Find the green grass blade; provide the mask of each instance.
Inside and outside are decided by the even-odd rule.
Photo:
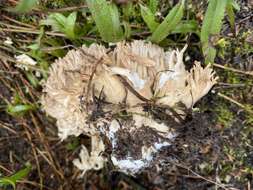
[[[15,183],[11,180],[8,178],[0,178],[0,187],[9,186],[10,185],[14,188],[12,189],[16,189],[16,183]]]
[[[32,10],[32,8],[33,8],[37,5],[38,1],[39,0],[20,0],[17,5],[14,9],[9,9],[12,11],[20,13],[26,13]]]
[[[171,33],[180,33],[184,34],[189,33],[194,33],[198,34],[199,33],[198,28],[198,24],[196,20],[183,20],[185,21],[181,21],[175,28],[175,29],[172,30]]]
[[[159,3],[158,0],[149,0],[149,2],[148,6],[150,10],[153,14],[155,14],[157,10],[158,4]]]
[[[131,27],[129,23],[130,22],[123,21],[124,33],[124,37],[127,39],[129,39],[131,35]]]
[[[75,33],[75,29],[77,14],[77,12],[74,12],[70,14],[66,19],[65,27],[64,27],[66,35],[70,38],[73,39],[76,37]]]
[[[230,25],[232,29],[233,32],[235,29],[235,15],[233,7],[233,5],[229,4],[228,4],[226,8],[226,10],[228,17]]]
[[[52,24],[53,28],[55,28],[53,27],[60,29],[58,30],[62,30],[64,27],[66,22],[66,18],[63,14],[59,13],[53,13],[53,14],[49,16],[49,18],[51,17],[52,19],[56,21],[57,25],[56,23],[54,27]]]
[[[184,8],[184,1],[181,1],[183,2],[177,4],[169,13],[165,18],[164,20],[157,28],[153,33],[150,40],[155,43],[159,43],[160,42],[168,36],[171,32],[177,25],[181,20],[183,16]]]
[[[76,23],[77,16],[77,12],[72,12],[72,13],[67,16],[69,17],[65,17],[63,14],[59,13],[54,13],[49,15],[47,19],[41,21],[40,24],[41,25],[48,25],[52,27],[53,31],[59,31],[63,33],[70,39],[74,39],[78,37],[77,32],[79,31],[76,31],[77,27],[78,27]]]
[[[141,15],[144,21],[147,25],[151,32],[154,32],[157,27],[158,27],[159,23],[155,21],[155,16],[149,8],[142,5],[140,5],[141,11]]]
[[[229,5],[230,3],[236,11],[239,11],[240,9],[240,5],[235,1],[237,0],[227,0]]]
[[[6,186],[10,185],[15,189],[17,181],[22,179],[28,175],[31,169],[31,165],[29,163],[24,169],[20,170],[16,173],[11,176],[7,177],[0,178],[0,186]]]
[[[27,112],[27,111],[34,110],[36,107],[34,105],[26,104],[21,104],[13,105],[9,104],[7,107],[7,113],[9,113],[11,115],[15,116],[19,116]]]
[[[65,25],[66,21],[66,17],[60,13],[52,13],[54,14],[50,14],[47,18],[48,19],[42,20],[40,21],[40,25],[47,25],[52,27],[53,31],[59,31],[63,32],[64,30]]]
[[[233,32],[235,33],[235,14],[234,9],[238,11],[239,9],[240,11],[240,6],[233,0],[228,0],[226,8],[226,11],[228,16],[229,22]]]
[[[94,19],[99,32],[103,40],[107,42],[116,42],[122,39],[123,37],[123,31],[120,25],[119,15],[117,7],[113,4],[108,2],[105,1],[107,0],[87,0],[87,4],[89,9],[91,12]]]
[[[223,17],[224,19],[224,14],[227,2],[227,0],[209,0],[209,2],[208,7],[206,12],[201,30],[201,36],[202,50],[205,57],[205,61],[208,65],[208,63],[213,63],[216,55],[216,50],[213,46],[216,44],[212,44],[212,37],[220,35],[219,34],[221,29],[222,23]]]

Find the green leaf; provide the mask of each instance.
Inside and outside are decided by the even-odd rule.
[[[30,164],[27,164],[26,168],[23,169],[18,171],[18,172],[12,175],[12,176],[0,178],[0,187],[2,186],[6,186],[10,185],[15,189],[17,181],[22,179],[28,175],[31,169],[32,168]]]
[[[230,25],[232,29],[233,32],[235,28],[235,14],[233,8],[234,7],[230,4],[227,4],[226,9],[226,10],[228,17]]]
[[[9,104],[7,107],[7,113],[11,114],[9,115],[17,116],[21,115],[27,112],[27,111],[34,110],[35,108],[35,106],[34,105],[26,104],[21,104],[13,105]]]
[[[36,88],[39,86],[39,81],[37,77],[33,75],[35,74],[28,72],[25,73],[25,74],[27,78],[33,87]]]
[[[141,9],[141,15],[144,21],[147,25],[151,32],[154,32],[157,27],[158,27],[159,23],[155,21],[155,16],[149,8],[142,5],[140,5]]]
[[[232,31],[235,31],[235,14],[234,9],[238,11],[240,10],[240,8],[238,4],[233,0],[228,0],[227,3],[226,10],[228,17],[230,25],[232,29]]]
[[[107,42],[116,42],[122,39],[123,37],[123,31],[120,25],[119,15],[117,7],[113,4],[108,2],[105,0],[87,0],[87,3],[88,7],[92,14],[92,16],[95,21],[98,30],[103,40]]]
[[[184,8],[184,3],[185,1],[183,0],[182,2],[177,4],[169,13],[165,18],[164,20],[157,28],[153,33],[150,40],[155,43],[158,43],[165,39],[177,25],[181,20],[183,16]]]
[[[63,46],[63,45],[62,41],[59,40],[55,38],[46,38],[45,40],[44,38],[44,42],[47,48],[48,47],[58,47]],[[51,51],[48,51],[47,53],[52,55],[58,58],[61,57],[65,56],[66,54],[66,50],[64,49],[58,49],[58,48]],[[46,70],[48,69],[48,65],[45,65],[45,68],[42,68],[42,70]],[[41,63],[40,61],[40,65],[41,67]]]
[[[213,42],[213,38],[219,35],[221,29],[222,23],[223,17],[224,19],[224,14],[227,2],[227,0],[209,0],[207,11],[206,11],[203,23],[201,30],[201,36],[202,50],[205,58],[205,62],[208,64],[209,63],[213,63],[216,55],[215,42]]]
[[[129,39],[131,35],[131,27],[129,23],[130,22],[123,21],[124,33],[124,37],[127,39]]]
[[[13,187],[14,190],[16,187],[16,183],[15,183],[11,180],[8,178],[0,178],[0,187],[2,187],[10,185]]]
[[[63,14],[59,13],[54,13],[48,17],[50,18],[51,16],[52,20],[52,24],[54,21],[55,23],[55,27],[58,28],[58,30],[62,30],[63,31],[65,27],[66,22],[66,18]],[[52,25],[53,26],[54,28],[54,25]]]
[[[228,4],[231,4],[235,10],[239,11],[240,9],[240,5],[235,1],[237,0],[228,0]]]
[[[47,25],[52,27],[53,31],[59,31],[63,32],[65,30],[65,26],[66,18],[65,16],[59,13],[52,13],[54,14],[50,14],[46,20],[42,20],[40,23],[40,25]]]
[[[12,11],[20,13],[26,13],[30,11],[37,5],[38,1],[39,0],[20,0],[17,5],[14,9],[9,9]]]
[[[132,2],[130,2],[128,3],[122,7],[122,10],[124,19],[129,21],[130,17],[134,15],[134,8]]]
[[[35,44],[32,44],[26,47],[32,50],[38,50],[39,48],[39,44],[37,43],[33,43]]]
[[[199,34],[198,28],[198,24],[196,20],[183,20],[185,21],[181,21],[175,28],[175,29],[172,30],[171,33],[180,33],[184,34],[189,33],[194,33]]]
[[[78,137],[74,137],[72,138],[71,138],[69,143],[66,145],[66,149],[69,150],[73,151],[74,150],[80,145],[80,141]]]
[[[148,6],[150,10],[153,14],[155,14],[157,10],[158,4],[159,3],[158,0],[149,0],[149,2]]]
[[[70,14],[67,18],[65,23],[65,27],[64,27],[66,35],[70,38],[74,39],[75,37],[75,26],[76,22],[77,14],[78,13],[74,12]]]
[[[77,12],[74,12],[70,14],[66,18],[63,14],[59,13],[54,13],[48,16],[49,17],[45,20],[40,21],[40,25],[48,25],[52,27],[53,31],[59,31],[65,34],[68,38],[73,39],[77,38],[78,36],[75,30],[77,28],[76,21],[77,16]]]

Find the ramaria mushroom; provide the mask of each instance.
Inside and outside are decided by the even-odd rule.
[[[185,119],[188,110],[211,89],[218,79],[210,66],[203,67],[196,61],[191,71],[186,71],[183,61],[183,54],[186,47],[181,50],[165,51],[156,45],[142,41],[134,41],[131,43],[119,42],[113,50],[97,44],[93,44],[89,47],[84,46],[76,50],[72,50],[63,58],[56,61],[50,68],[50,75],[44,87],[45,94],[42,99],[42,104],[46,112],[56,119],[60,138],[64,139],[72,135],[78,136],[82,134],[90,136],[92,140],[92,150],[90,154],[84,146],[81,152],[79,160],[75,160],[74,164],[84,172],[90,169],[100,169],[107,160],[101,156],[104,150],[103,139],[108,138],[112,148],[111,159],[113,164],[126,173],[135,174],[148,165],[163,147],[169,146],[176,134],[169,122],[179,123]],[[164,117],[157,117],[153,110],[157,112]]]

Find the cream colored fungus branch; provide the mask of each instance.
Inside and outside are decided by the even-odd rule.
[[[57,120],[57,124],[59,137],[63,140],[72,135],[77,136],[84,134],[90,136],[92,140],[92,150],[90,154],[84,146],[80,153],[80,160],[75,160],[74,164],[85,173],[88,169],[99,169],[103,167],[103,163],[107,161],[101,154],[104,150],[104,145],[102,140],[102,136],[106,137],[110,141],[112,148],[111,161],[122,171],[133,174],[148,166],[154,156],[159,155],[159,151],[164,147],[169,146],[176,134],[171,127],[166,124],[168,119],[178,122],[186,117],[186,110],[190,110],[196,102],[208,93],[208,92],[217,81],[215,74],[210,66],[202,67],[199,62],[195,62],[190,72],[186,70],[183,61],[183,56],[186,46],[180,51],[176,50],[165,51],[160,47],[151,43],[147,43],[143,41],[134,41],[131,43],[121,42],[117,44],[115,50],[109,50],[102,46],[97,44],[93,44],[89,47],[84,46],[79,49],[69,51],[65,57],[57,60],[51,65],[49,77],[43,89],[44,95],[42,98],[42,104],[45,111]],[[164,121],[149,113],[145,106],[135,106],[149,104],[153,107],[160,107],[164,108],[165,112],[169,117]],[[132,116],[127,119],[115,118],[115,114],[111,115],[107,113],[114,113],[119,107]],[[128,147],[124,147],[124,140],[133,138]],[[136,142],[141,135],[142,142]],[[175,118],[175,112],[179,116]],[[134,153],[131,149],[135,149]]]

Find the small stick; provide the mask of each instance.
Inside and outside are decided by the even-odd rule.
[[[78,6],[68,7],[64,8],[54,9],[46,9],[45,12],[56,12],[61,13],[59,12],[74,11],[78,10],[89,7],[86,5],[80,5]],[[41,11],[44,12],[44,10]]]
[[[235,104],[243,109],[248,112],[252,114],[253,114],[253,111],[249,109],[246,109],[248,108],[244,105],[235,100],[230,97],[226,96],[226,95],[219,92],[217,95],[220,97],[221,97]]]
[[[37,28],[33,25],[31,25],[26,23],[20,22],[16,20],[5,15],[2,15],[3,18],[12,22],[18,24],[22,26],[25,26],[31,28]]]
[[[76,48],[72,45],[66,45],[64,46],[50,47],[44,48],[40,48],[41,51],[48,52],[60,49],[64,49],[68,48],[72,47],[70,48]]]
[[[126,86],[127,89],[133,93],[136,97],[145,102],[150,102],[150,100],[144,97],[140,94],[128,83],[126,79],[125,79],[119,75],[117,75],[122,83]]]
[[[19,26],[10,24],[0,21],[0,25],[2,25],[6,27],[16,29],[21,29],[19,30],[26,29],[24,30],[29,29],[36,29],[34,28],[28,28],[23,26]]]
[[[214,90],[223,89],[239,88],[241,88],[247,86],[244,84],[239,84],[241,83],[236,84],[232,84],[228,83],[218,82],[218,85],[214,87]]]
[[[4,170],[4,171],[9,173],[10,174],[14,173],[2,165],[0,165],[0,169]]]
[[[200,175],[192,170],[188,167],[184,166],[180,164],[173,163],[171,164],[175,164],[177,166],[187,170],[196,176],[200,179],[202,179],[211,183],[223,189],[228,190],[230,189],[228,188],[224,185],[216,182],[212,180],[206,178]]]
[[[253,76],[253,72],[247,71],[243,71],[241,70],[228,67],[217,64],[213,64],[213,66],[224,69],[225,70],[231,71],[242,74]]]
[[[88,107],[88,98],[91,86],[92,81],[96,71],[98,65],[103,61],[104,57],[104,55],[102,55],[97,61],[95,64],[95,65],[90,76],[88,83],[86,94],[86,101],[87,99],[86,106],[86,110]],[[112,51],[112,49],[109,49],[106,53],[106,55]]]
[[[1,31],[6,32],[21,33],[36,34],[41,34],[41,31],[28,29],[12,29],[4,28],[0,28],[0,33]],[[45,32],[46,35],[55,36],[62,37],[66,37],[66,35],[62,33],[50,32]],[[89,37],[81,37],[81,39],[91,40],[95,40],[95,38]]]
[[[10,127],[7,126],[1,123],[0,122],[0,127],[5,129],[9,131],[14,134],[17,134],[17,132]]]

